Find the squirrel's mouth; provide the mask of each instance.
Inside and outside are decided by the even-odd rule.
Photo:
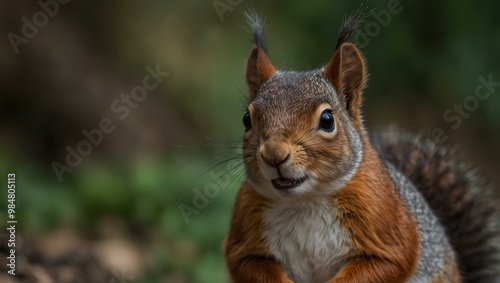
[[[303,177],[298,179],[280,178],[275,179],[271,180],[273,187],[278,190],[287,190],[292,189],[299,186],[300,185],[307,179],[307,175]]]

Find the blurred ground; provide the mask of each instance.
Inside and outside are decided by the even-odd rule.
[[[220,247],[228,225],[236,189],[243,175],[238,146],[242,133],[241,117],[247,100],[243,66],[251,48],[242,12],[252,6],[267,18],[270,58],[281,68],[302,70],[319,67],[330,59],[342,18],[363,2],[342,0],[312,4],[304,1],[283,2],[247,1],[77,1],[56,2],[19,0],[0,2],[0,82],[0,175],[5,185],[9,171],[16,173],[17,277],[5,274],[6,247],[7,189],[0,191],[0,269],[0,282],[228,282]],[[469,105],[465,114],[458,114],[454,107],[471,103],[482,78],[500,82],[500,18],[496,16],[500,3],[491,0],[478,3],[450,1],[399,1],[398,13],[388,13],[390,1],[377,0],[364,3],[369,13],[362,43],[371,76],[364,98],[364,113],[369,131],[383,132],[386,125],[428,135],[432,129],[441,128],[448,137],[444,144],[458,147],[494,189],[500,182],[500,121],[498,117],[500,97],[494,85],[488,98]],[[149,74],[149,84],[157,82],[140,101],[125,102],[123,96],[137,91]],[[97,135],[103,120],[110,122],[111,132]],[[154,81],[150,69],[158,69],[169,75]],[[54,172],[54,162],[66,166],[62,174]],[[25,26],[27,21],[40,23],[32,30]],[[71,152],[80,149],[86,156],[74,157]],[[25,38],[13,45],[12,34]],[[45,21],[40,11],[50,14]]]

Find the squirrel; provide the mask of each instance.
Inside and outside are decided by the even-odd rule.
[[[297,282],[363,283],[436,282],[498,282],[499,251],[495,244],[499,231],[493,224],[496,210],[486,188],[468,167],[457,161],[454,152],[425,139],[405,133],[369,134],[364,127],[360,108],[367,75],[364,58],[352,40],[364,16],[358,12],[350,16],[342,25],[333,56],[325,66],[316,70],[301,72],[277,70],[269,59],[261,19],[254,13],[247,13],[247,19],[252,31],[254,46],[246,63],[246,82],[249,88],[250,100],[244,117],[243,157],[246,173],[236,199],[229,230],[223,244],[224,255],[231,280],[238,283]]]

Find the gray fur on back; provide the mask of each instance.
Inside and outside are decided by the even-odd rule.
[[[455,256],[446,236],[445,231],[419,191],[415,188],[411,182],[390,163],[386,163],[386,167],[390,177],[396,185],[399,194],[405,205],[412,213],[418,227],[420,246],[420,253],[416,271],[409,282],[419,283],[426,282],[431,282],[432,278],[430,275],[436,275],[440,273],[445,269],[443,260],[446,258],[450,259],[449,263],[454,262]]]

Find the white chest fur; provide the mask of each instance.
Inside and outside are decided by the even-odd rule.
[[[313,200],[301,200],[281,202],[275,205],[266,211],[264,219],[266,226],[266,235],[270,250],[282,266],[289,277],[296,283],[325,282],[332,278],[344,263],[346,255],[349,251],[347,231],[340,226],[336,210],[328,200],[320,199]]]

